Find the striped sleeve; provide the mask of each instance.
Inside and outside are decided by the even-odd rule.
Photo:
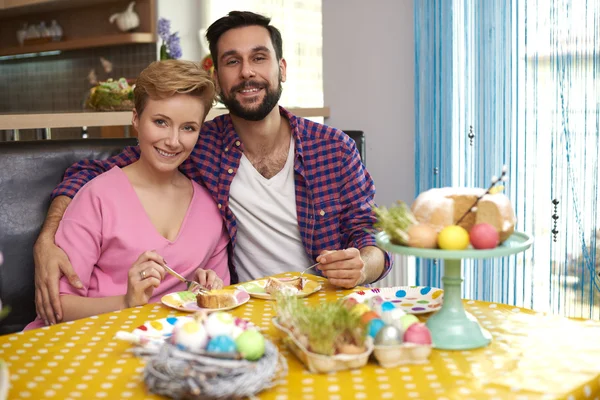
[[[64,175],[63,180],[53,191],[51,195],[52,199],[58,196],[66,196],[73,198],[78,191],[89,181],[116,166],[120,167],[124,167],[136,161],[139,157],[139,147],[135,146],[130,146],[125,148],[123,152],[117,155],[104,160],[81,160],[67,169]]]

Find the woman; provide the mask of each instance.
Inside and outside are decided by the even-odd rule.
[[[60,283],[61,301],[66,321],[158,301],[167,293],[186,290],[185,284],[168,274],[163,267],[166,263],[182,275],[195,280],[209,288],[220,288],[230,282],[227,253],[228,236],[218,209],[208,191],[182,174],[178,168],[190,154],[196,143],[203,122],[214,101],[215,87],[208,74],[198,64],[188,61],[168,60],[151,63],[138,77],[134,91],[135,101],[132,123],[137,132],[141,155],[138,161],[121,169],[116,167],[88,183],[77,193],[65,214],[56,235],[56,242],[67,254],[83,284],[83,289],[74,289],[63,276]],[[45,324],[38,318],[25,329],[37,328]]]

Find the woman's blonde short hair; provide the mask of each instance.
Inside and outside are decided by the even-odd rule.
[[[209,73],[201,68],[201,64],[196,62],[180,60],[164,60],[153,62],[140,73],[135,83],[134,94],[135,108],[138,114],[141,115],[149,98],[154,99],[164,99],[172,96],[178,93],[185,94],[201,98],[205,108],[205,112],[204,119],[210,110],[215,100],[215,85]]]

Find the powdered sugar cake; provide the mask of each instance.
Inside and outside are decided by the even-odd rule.
[[[455,224],[473,205],[479,196],[483,196],[479,201],[475,212],[468,213],[459,225],[469,231],[474,224],[481,223],[488,223],[495,227],[499,233],[501,243],[513,234],[516,221],[516,217],[509,198],[502,193],[484,194],[487,190],[480,188],[446,187],[431,189],[423,192],[414,200],[411,210],[417,220],[421,223],[426,223],[431,225],[439,231],[446,226]]]

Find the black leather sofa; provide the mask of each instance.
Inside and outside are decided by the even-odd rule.
[[[0,249],[4,257],[4,263],[0,267],[0,298],[4,305],[9,305],[12,309],[8,316],[0,322],[0,334],[20,331],[35,318],[33,246],[45,218],[50,201],[50,193],[61,180],[66,169],[75,162],[84,159],[103,159],[119,153],[125,146],[137,144],[137,140],[132,137],[122,139],[95,139],[56,141],[0,142]]]

